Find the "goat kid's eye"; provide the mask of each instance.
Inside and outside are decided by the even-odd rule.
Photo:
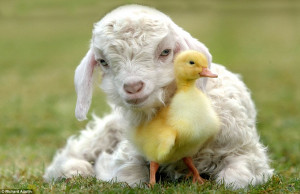
[[[168,56],[170,54],[171,50],[172,49],[166,49],[162,51],[160,55],[161,56]]]
[[[105,60],[101,59],[100,58],[99,62],[102,66],[107,67],[108,65],[108,64]]]

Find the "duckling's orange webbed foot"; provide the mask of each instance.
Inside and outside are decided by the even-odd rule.
[[[186,164],[190,171],[187,175],[186,178],[191,177],[189,176],[193,176],[193,183],[195,183],[204,184],[205,180],[202,178],[200,176],[198,171],[194,165],[191,157],[186,157],[184,158],[183,159],[184,163]]]
[[[186,180],[190,178],[193,174],[190,170],[187,175],[185,177]]]
[[[153,188],[154,184],[155,186],[156,180],[156,173],[159,167],[159,164],[155,162],[151,161],[150,164],[150,178],[149,187]]]

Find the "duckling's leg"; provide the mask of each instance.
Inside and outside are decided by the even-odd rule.
[[[198,171],[194,165],[191,157],[187,157],[183,158],[184,163],[186,164],[190,171],[189,175],[191,173],[193,176],[193,183],[198,182],[200,184],[204,184],[204,179],[201,178]]]
[[[159,164],[153,161],[151,161],[150,164],[150,187],[153,187],[156,182],[156,173],[159,167]]]

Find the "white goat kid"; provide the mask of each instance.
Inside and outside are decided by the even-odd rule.
[[[193,158],[195,164],[199,172],[208,174],[213,179],[235,189],[263,183],[274,173],[269,166],[265,148],[259,141],[256,129],[256,111],[248,90],[237,74],[231,73],[222,66],[212,63],[212,58],[207,48],[188,33],[176,25],[169,17],[154,9],[137,5],[121,6],[108,14],[102,20],[95,24],[90,49],[77,68],[75,74],[75,84],[78,97],[76,108],[76,117],[80,120],[85,119],[92,99],[93,73],[96,67],[101,67],[102,81],[100,86],[107,95],[108,102],[112,108],[112,113],[102,119],[95,117],[78,138],[69,138],[66,147],[57,153],[51,165],[47,169],[44,177],[46,181],[57,180],[63,177],[71,177],[79,174],[83,176],[94,176],[103,180],[111,180],[124,181],[132,185],[148,180],[148,165],[125,138],[124,131],[129,130],[134,126],[151,118],[161,106],[168,103],[176,88],[174,83],[173,66],[173,59],[178,52],[189,49],[200,51],[208,58],[210,68],[219,75],[219,79],[200,79],[197,83],[199,88],[205,90],[222,122],[221,130],[215,139],[200,150]],[[159,170],[171,179],[175,179],[186,173],[186,167],[179,162],[163,167]]]

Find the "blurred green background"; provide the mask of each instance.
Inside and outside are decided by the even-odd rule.
[[[78,134],[79,130],[84,128],[86,122],[78,122],[74,115],[76,96],[73,84],[74,70],[87,51],[93,23],[99,20],[108,12],[119,5],[134,3],[153,6],[170,16],[175,22],[201,41],[206,44],[213,56],[213,61],[225,65],[229,70],[241,74],[244,80],[251,91],[258,110],[258,130],[263,143],[268,146],[272,164],[278,174],[288,178],[299,177],[300,157],[300,75],[300,2],[296,0],[252,1],[241,0],[211,1],[174,0],[170,1],[137,1],[71,0],[0,0],[0,188],[34,177],[41,177],[45,168],[51,161],[55,151],[65,145],[67,138],[71,135]],[[100,116],[110,111],[105,102],[105,96],[96,88],[90,110]]]

